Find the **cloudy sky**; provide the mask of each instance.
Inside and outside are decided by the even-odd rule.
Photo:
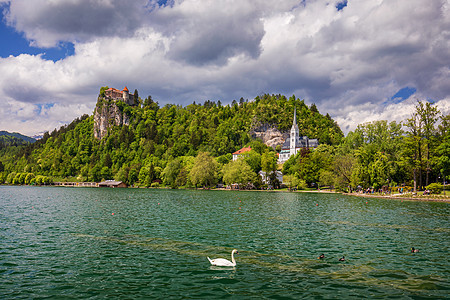
[[[187,105],[194,101],[219,100],[225,104],[242,97],[250,100],[263,93],[294,95],[309,104],[315,103],[322,114],[329,113],[346,133],[360,123],[376,120],[404,120],[409,116],[417,99],[435,102],[443,113],[450,113],[450,5],[448,0],[299,0],[184,0],[164,1],[142,0],[0,0],[1,19],[0,30],[0,129],[31,135],[56,128],[83,114],[92,114],[100,86],[122,88],[126,85],[132,91],[137,88],[141,97],[150,95],[162,105],[169,103]]]

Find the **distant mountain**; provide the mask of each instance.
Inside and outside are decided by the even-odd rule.
[[[6,131],[0,131],[0,137],[3,136],[8,136],[16,138],[20,140],[22,140],[28,143],[33,143],[37,140],[36,139],[28,136],[23,135],[19,133],[13,132],[15,133],[11,133]]]
[[[36,139],[34,140],[39,140],[43,138],[44,134],[44,132],[40,133],[37,134],[32,136],[31,138]]]

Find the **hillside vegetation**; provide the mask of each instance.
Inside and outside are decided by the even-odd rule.
[[[280,185],[272,171],[283,170],[283,182],[291,188],[330,186],[343,190],[398,187],[423,189],[433,183],[433,192],[443,188],[441,182],[450,175],[450,116],[441,114],[432,103],[418,101],[412,117],[400,123],[381,120],[358,125],[356,130],[344,137],[338,125],[327,115],[320,114],[315,105],[307,106],[303,101],[293,96],[288,99],[282,95],[263,95],[250,102],[242,99],[229,105],[223,105],[219,102],[207,101],[202,104],[193,103],[185,107],[171,104],[160,107],[150,96],[143,100],[139,98],[139,106],[129,106],[122,102],[115,103],[128,125],[111,126],[106,136],[99,140],[94,137],[94,117],[86,115],[59,129],[45,134],[44,138],[31,145],[7,148],[0,151],[0,182],[12,184],[24,184],[66,180],[71,181],[99,181],[103,179],[116,179],[131,185],[146,186],[195,187],[214,186],[218,183],[237,184],[243,188],[258,188],[266,185],[257,174],[261,170],[269,174],[269,184],[275,187]],[[306,149],[291,158],[282,166],[276,164],[277,156],[275,150],[252,138],[248,132],[257,127],[276,127],[284,133],[290,130],[295,106],[300,134],[319,139],[320,146],[312,152]],[[246,154],[243,159],[233,162],[231,153],[245,146],[251,146],[252,151]],[[100,95],[96,106],[111,105],[111,100],[105,99]]]
[[[294,106],[297,110],[297,117],[301,134],[318,139],[322,144],[338,145],[344,137],[339,127],[328,115],[324,116],[319,113],[314,105],[308,107],[303,100],[296,99],[294,95],[288,99],[281,95],[263,95],[250,102],[243,99],[224,106],[219,102],[206,101],[203,105],[194,103],[185,107],[169,104],[161,107],[149,97],[143,100],[140,106],[129,106],[121,102],[117,103],[121,111],[129,116],[130,122],[129,126],[113,126],[106,137],[99,141],[93,137],[93,116],[83,116],[70,124],[50,133],[46,133],[42,139],[33,144],[14,151],[3,151],[1,159],[4,165],[3,180],[9,183],[20,173],[29,173],[47,176],[57,180],[99,181],[103,179],[115,178],[131,184],[137,183],[148,186],[156,182],[166,182],[172,185],[165,169],[175,161],[182,174],[190,172],[199,153],[205,152],[223,166],[231,160],[231,153],[247,145],[252,145],[256,162],[251,163],[253,172],[261,170],[261,154],[270,151],[275,158],[275,151],[258,141],[252,140],[248,132],[254,127],[263,124],[277,127],[282,131],[288,131],[292,125]],[[106,105],[108,101],[100,96],[96,106]],[[194,184],[187,178],[178,182],[182,185]],[[223,178],[219,170],[214,176],[216,182]]]

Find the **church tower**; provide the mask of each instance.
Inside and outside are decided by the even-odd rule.
[[[296,108],[294,108],[294,115],[293,124],[290,133],[290,156],[295,155],[296,153],[296,148],[300,147],[299,142],[299,130],[296,119]]]

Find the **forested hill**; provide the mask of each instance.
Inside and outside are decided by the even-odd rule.
[[[252,141],[248,131],[257,126],[266,125],[277,127],[281,131],[288,131],[292,125],[294,108],[296,108],[300,135],[306,135],[310,138],[317,138],[321,144],[338,145],[343,137],[342,131],[329,115],[321,115],[314,104],[309,107],[303,101],[292,96],[288,99],[281,95],[262,95],[251,101],[243,100],[235,101],[230,105],[223,105],[219,102],[207,101],[202,104],[193,103],[185,107],[171,104],[161,107],[149,97],[140,101],[141,105],[129,106],[122,102],[117,102],[120,111],[129,117],[129,125],[115,126],[110,128],[107,136],[100,140],[95,139],[93,133],[93,116],[85,115],[75,120],[70,124],[50,133],[46,133],[42,139],[13,153],[4,150],[0,157],[7,175],[13,172],[26,172],[53,177],[58,180],[66,178],[81,180],[97,181],[104,179],[116,178],[131,184],[141,180],[139,176],[144,173],[150,174],[150,181],[158,180],[163,176],[162,172],[169,162],[176,158],[184,164],[186,160],[191,160],[200,152],[207,152],[219,161],[226,163],[231,159],[231,153],[250,144],[261,154],[268,148],[260,142]],[[106,104],[107,100],[99,96],[97,106]]]
[[[35,139],[18,133],[12,133],[5,131],[0,131],[0,149],[11,146],[17,146],[24,145],[30,143],[32,143],[36,141]]]

